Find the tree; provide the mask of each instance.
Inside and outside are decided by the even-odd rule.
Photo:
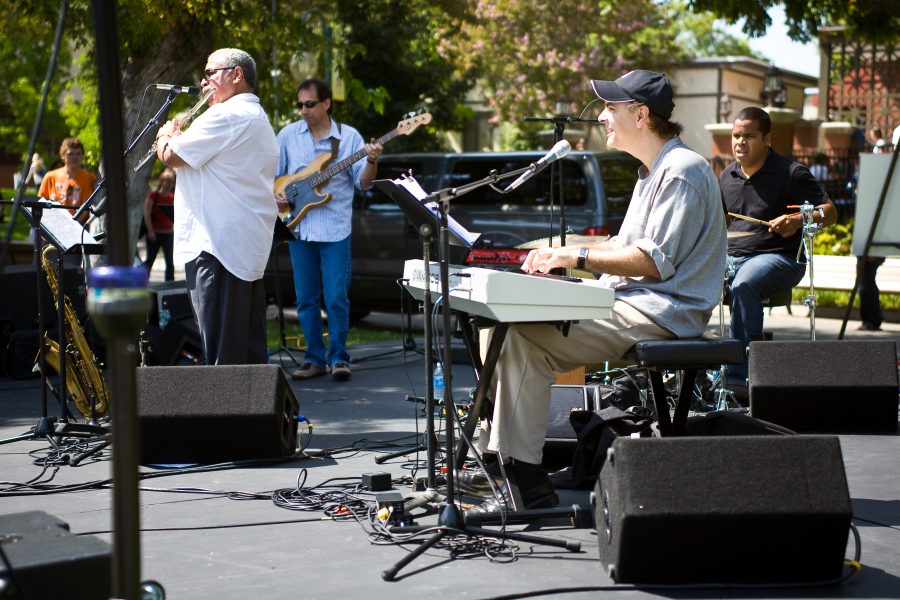
[[[303,52],[321,53],[330,43],[318,29],[320,22],[333,23],[342,16],[331,1],[311,0],[300,3],[286,1],[261,3],[254,0],[118,0],[118,7],[125,146],[162,104],[164,93],[148,87],[150,83],[199,84],[206,58],[216,47],[239,47],[249,52],[257,62],[259,81],[257,92],[270,113],[285,115],[295,101],[296,80],[285,76],[294,57]],[[5,26],[7,35],[0,46],[4,63],[13,68],[12,93],[0,96],[0,108],[4,115],[0,131],[17,134],[3,137],[6,150],[23,156],[49,55],[49,46],[59,7],[44,0],[0,0],[0,6],[8,17]],[[65,31],[66,51],[59,68],[41,138],[41,147],[57,149],[61,138],[71,134],[80,136],[86,144],[89,165],[96,166],[100,151],[91,3],[87,0],[69,0]],[[352,103],[376,112],[394,95],[406,104],[403,94],[410,83],[402,78],[390,80],[372,78],[375,83],[364,84],[349,67],[342,70]],[[136,242],[151,167],[134,172],[132,168],[146,152],[154,138],[155,128],[129,156],[126,167],[128,198],[110,201],[128,201],[130,238]],[[366,40],[366,55],[387,65],[412,46],[420,55],[433,55],[436,41],[413,26],[404,30],[389,29],[394,45],[383,44],[380,38]],[[453,85],[434,76],[416,92],[423,98],[442,98],[437,104],[447,113],[455,93],[445,103],[443,90],[453,89]],[[454,7],[450,0],[441,0],[415,24],[428,23],[430,33],[440,30],[436,24],[443,16],[440,7]],[[367,12],[344,2],[343,13],[361,23]],[[341,48],[351,61],[360,49],[352,42]],[[169,116],[190,104],[191,99],[179,97]],[[396,10],[403,3],[384,0],[378,3]],[[430,6],[424,1],[415,3],[418,12]]]
[[[677,33],[676,40],[685,54],[690,57],[707,57],[746,56],[766,60],[764,56],[752,50],[746,38],[734,36],[718,25],[716,16],[708,12],[695,12],[687,10],[686,3],[681,0],[670,1],[666,6],[672,17]]]
[[[582,106],[593,98],[587,83],[590,78],[614,78],[635,67],[660,70],[682,57],[669,17],[654,0],[636,0],[628,3],[606,0],[587,2],[580,0],[471,0],[474,4],[475,21],[464,25],[458,37],[443,40],[439,47],[465,59],[460,68],[473,69],[479,73],[487,101],[498,111],[500,120],[513,121],[524,115],[550,114],[558,98],[563,94]]]
[[[358,102],[345,104],[337,109],[337,116],[357,125],[366,138],[379,136],[395,127],[404,114],[420,108],[431,113],[438,130],[461,129],[468,114],[461,109],[467,92],[474,86],[471,69],[457,69],[458,57],[448,54],[440,55],[435,40],[445,40],[470,17],[466,3],[453,0],[369,0],[365,11],[359,10],[358,0],[338,0],[336,19],[342,25],[343,39],[349,47],[362,49],[346,57],[344,68],[354,76],[358,85],[370,90],[384,89],[386,93],[379,100],[381,110],[376,114]],[[432,150],[444,149],[443,144],[435,135],[418,130],[414,136],[398,138],[389,151]]]
[[[814,38],[822,26],[845,25],[849,30],[850,34],[872,42],[896,40],[900,34],[900,21],[895,0],[760,0],[754,3],[741,0],[687,0],[691,9],[697,11],[708,11],[733,23],[745,18],[744,32],[753,37],[761,37],[772,23],[767,10],[779,4],[784,5],[789,37],[797,41],[806,42]]]

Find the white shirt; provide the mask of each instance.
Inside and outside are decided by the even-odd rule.
[[[176,169],[178,176],[175,192],[174,221],[174,249],[176,262],[187,263],[205,251],[216,257],[229,272],[246,282],[262,278],[271,248],[275,221],[278,211],[273,194],[273,185],[278,156],[278,145],[272,128],[257,96],[244,92],[210,107],[181,135],[170,139],[170,148],[188,164]]]

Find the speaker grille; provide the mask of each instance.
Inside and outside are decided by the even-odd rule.
[[[749,384],[751,415],[799,431],[896,431],[898,424],[898,386],[897,355],[895,341],[751,342],[749,353]]]
[[[665,583],[710,582],[786,582],[830,580],[841,575],[852,511],[838,438],[823,436],[736,436],[732,437],[616,439],[602,471],[596,494],[596,513],[600,561],[616,581]]]
[[[296,450],[298,403],[281,367],[277,365],[231,365],[227,366],[147,367],[137,369],[138,411],[141,441],[141,460],[146,463],[196,462],[205,463],[289,456]]]

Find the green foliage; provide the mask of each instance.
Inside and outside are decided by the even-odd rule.
[[[687,10],[687,3],[683,0],[674,0],[667,3],[666,7],[670,14],[677,34],[676,40],[688,57],[707,57],[746,56],[764,60],[764,56],[752,50],[746,37],[736,37],[726,31],[717,24],[718,18],[710,12],[694,12]]]
[[[769,9],[779,4],[784,6],[789,36],[796,41],[806,42],[816,37],[822,26],[845,25],[852,36],[874,42],[896,40],[900,34],[900,23],[896,3],[886,0],[762,0],[755,2],[740,0],[686,0],[693,11],[709,11],[731,23],[745,18],[744,32],[753,37],[761,37],[772,23],[768,13]]]
[[[470,72],[458,67],[451,54],[444,54],[442,43],[461,22],[465,16],[464,3],[411,0],[370,0],[363,11],[356,0],[338,0],[335,20],[341,24],[340,35],[343,45],[361,50],[343,56],[343,77],[352,74],[355,80],[347,83],[348,101],[335,107],[335,118],[354,124],[366,138],[379,136],[395,128],[408,112],[421,109],[430,112],[433,118],[431,127],[419,129],[411,136],[401,136],[392,143],[389,152],[420,151],[445,149],[436,132],[461,128],[467,112],[458,110],[473,82]]]
[[[837,223],[831,226],[827,227],[816,235],[813,240],[814,254],[849,256],[851,248],[853,223],[852,221],[846,224]]]
[[[440,47],[460,58],[459,68],[479,73],[486,98],[503,121],[513,121],[524,115],[551,114],[560,95],[565,95],[580,107],[593,99],[587,81],[592,78],[613,78],[635,67],[660,70],[680,59],[682,53],[675,41],[675,33],[663,8],[652,0],[636,0],[626,3],[609,0],[586,2],[579,0],[473,0],[474,19],[463,23],[457,35],[442,41]]]

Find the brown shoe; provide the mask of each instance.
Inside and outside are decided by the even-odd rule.
[[[335,363],[331,366],[332,378],[336,381],[346,381],[350,379],[352,374],[349,364],[341,362],[337,362],[339,363]]]
[[[301,380],[309,379],[325,375],[327,371],[325,367],[308,363],[304,363],[299,370],[297,369],[290,372],[290,376],[294,379]]]

